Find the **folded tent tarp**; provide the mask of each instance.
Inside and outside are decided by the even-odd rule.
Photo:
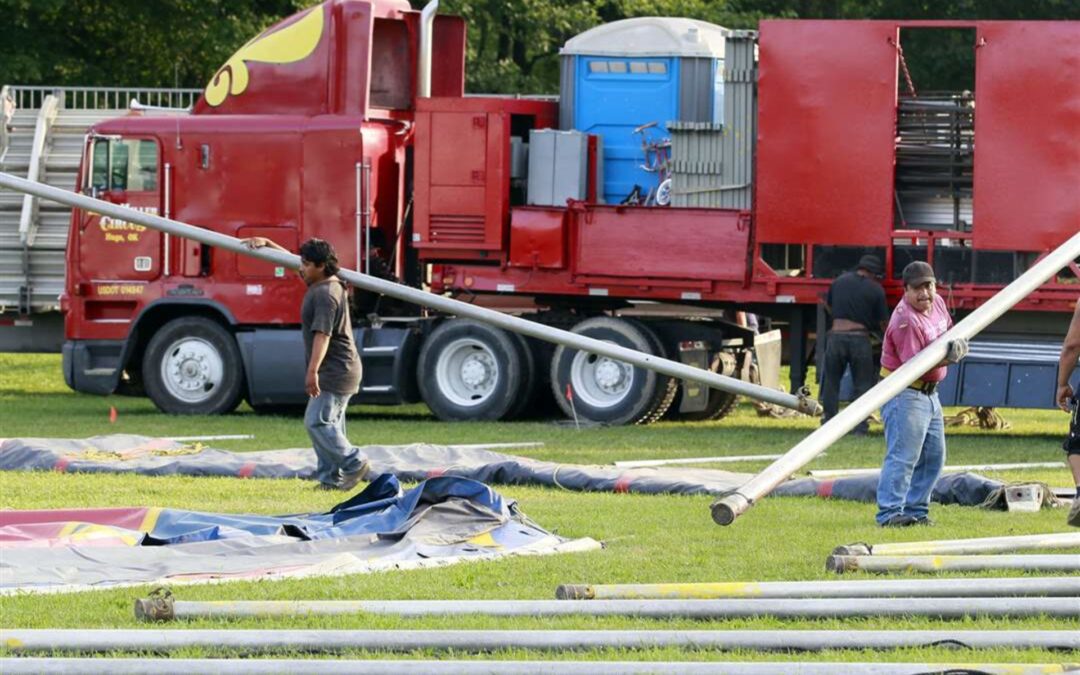
[[[598,543],[588,539],[569,541],[545,531],[525,517],[512,502],[477,481],[454,477],[434,478],[404,492],[394,476],[383,473],[363,491],[325,513],[272,516],[208,513],[162,508],[61,510],[57,511],[0,511],[0,593],[79,589],[132,584],[356,573],[389,568],[408,568],[525,553],[547,553],[598,548]]]
[[[375,473],[391,473],[407,483],[443,475],[467,478],[490,484],[524,484],[553,486],[569,490],[650,494],[699,494],[722,495],[744,483],[752,474],[712,469],[673,467],[624,468],[611,466],[563,464],[498,453],[483,448],[416,444],[405,446],[364,446]],[[237,453],[206,448],[196,452],[179,443],[137,435],[110,435],[81,439],[28,438],[0,440],[0,470],[33,470],[96,473],[131,473],[153,475],[231,476],[245,478],[313,478],[316,459],[310,448]],[[995,507],[1004,505],[1004,483],[969,473],[945,475],[934,488],[933,501],[945,504]],[[877,475],[823,480],[808,478],[790,480],[774,489],[773,496],[812,496],[868,502],[875,501]]]

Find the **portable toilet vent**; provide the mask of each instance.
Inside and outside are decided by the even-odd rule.
[[[567,41],[561,52],[560,127],[598,135],[603,138],[604,202],[621,203],[638,184],[645,191],[654,187],[658,177],[642,168],[645,161],[641,135],[634,135],[634,129],[654,121],[658,126],[648,132],[653,140],[668,138],[667,121],[723,123],[725,43],[730,30],[706,22],[684,18],[643,17],[623,20],[593,28]]]

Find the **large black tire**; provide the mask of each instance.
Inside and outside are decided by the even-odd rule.
[[[521,411],[528,403],[525,399],[530,393],[529,373],[531,361],[523,342],[503,330],[470,319],[452,319],[442,323],[427,337],[420,351],[417,376],[421,397],[436,416],[447,421],[480,420],[501,420]]]
[[[649,423],[660,417],[673,400],[676,384],[671,378],[657,373],[599,356],[559,345],[556,349],[551,362],[551,388],[559,407],[568,418],[576,414],[579,419],[614,425]],[[574,327],[572,332],[646,353],[663,356],[663,349],[657,336],[645,324],[632,320],[601,316],[585,320]],[[571,388],[573,404],[565,397],[568,384]]]
[[[538,369],[533,351],[527,340],[519,334],[509,333],[516,346],[522,366],[522,375],[517,394],[513,403],[503,419],[518,419],[528,414],[532,409],[538,393]]]
[[[142,376],[146,393],[159,409],[165,413],[189,415],[202,414],[223,414],[233,411],[240,402],[244,388],[244,373],[239,350],[234,336],[220,324],[211,319],[202,317],[185,317],[170,321],[153,335],[144,354],[142,368]]]

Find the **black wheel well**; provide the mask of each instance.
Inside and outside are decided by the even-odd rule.
[[[176,304],[166,303],[148,307],[139,317],[132,331],[123,362],[123,368],[135,386],[141,386],[142,378],[141,370],[145,351],[154,334],[166,324],[175,319],[185,317],[202,317],[215,321],[230,333],[234,333],[233,327],[223,311],[211,305],[195,304]]]

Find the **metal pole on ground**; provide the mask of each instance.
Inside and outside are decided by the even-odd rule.
[[[550,617],[574,615],[595,616],[627,616],[661,618],[720,618],[769,616],[780,617],[825,618],[884,616],[923,616],[943,618],[958,618],[975,615],[1014,617],[1042,615],[1076,617],[1076,598],[1048,598],[1042,597],[994,598],[953,597],[949,598],[912,598],[701,600],[596,600],[588,602],[568,602],[559,600],[405,601],[245,601],[199,602],[158,599],[136,600],[135,615],[142,620],[167,620],[185,618],[337,615],[362,613],[411,617],[465,615]]]
[[[814,400],[774,390],[684,364],[549,326],[349,270],[342,269],[337,275],[354,286],[449,314],[470,318],[507,330],[593,354],[601,355],[656,372],[815,415],[821,412],[821,406]],[[250,249],[237,238],[170,219],[145,213],[0,172],[0,186],[20,192],[148,227],[152,229],[295,269],[300,265],[300,256],[268,248]]]
[[[641,468],[685,464],[716,463],[750,462],[777,459],[783,455],[769,454],[765,455],[721,456],[691,458],[675,458],[669,459],[616,461],[612,465],[622,468]]]
[[[511,649],[559,650],[620,649],[647,649],[672,646],[693,649],[784,651],[814,651],[830,649],[888,649],[911,647],[953,646],[974,649],[998,648],[1080,650],[1080,631],[949,630],[901,631],[865,630],[658,630],[654,631],[584,630],[514,630],[506,631],[466,630],[241,630],[219,629],[180,630],[140,629],[0,629],[0,642],[13,654],[54,653],[99,653],[135,651],[163,654],[194,648],[220,649],[239,654],[260,654],[284,652],[333,653],[349,650],[400,652],[431,650],[481,653]]]
[[[1080,554],[1050,555],[1027,554],[1023,555],[983,555],[867,556],[832,555],[827,558],[826,568],[837,573],[860,571],[880,573],[897,572],[915,572],[934,573],[944,571],[976,571],[1001,570],[1039,572],[1080,572]],[[1080,610],[1080,598],[1073,598],[1074,614]],[[998,580],[981,580],[992,587]]]
[[[728,525],[790,476],[798,471],[845,434],[945,358],[950,340],[975,336],[1008,310],[1080,256],[1080,231],[984,303],[942,336],[796,445],[783,456],[735,491],[713,502],[711,509],[713,520],[720,525]]]
[[[1008,597],[1013,596],[1080,597],[1080,577],[1021,577],[1015,578],[994,579],[992,584],[983,579],[941,579],[766,582],[690,583],[622,585],[560,585],[556,591],[556,598],[568,600],[627,599],[708,599],[741,598],[771,599],[794,598],[942,597]]]
[[[302,672],[316,674],[335,673],[365,675],[393,675],[419,673],[427,675],[473,675],[478,672],[494,675],[519,675],[539,673],[560,673],[568,675],[614,675],[649,673],[760,675],[782,673],[794,675],[834,675],[839,672],[854,675],[926,675],[930,673],[975,672],[985,675],[1043,675],[1050,672],[1070,672],[1068,664],[900,663],[804,662],[718,662],[528,661],[465,660],[457,661],[385,660],[265,659],[164,659],[158,660],[94,658],[0,658],[0,671],[7,675],[41,674],[98,675],[103,672],[115,675],[178,673],[193,675],[206,673],[249,674]]]
[[[872,545],[861,543],[857,543],[836,547],[832,553],[837,555],[912,555],[945,554],[957,555],[987,553],[999,553],[1076,547],[1080,547],[1080,532],[1066,532],[1030,535],[908,542],[877,544]]]
[[[1061,468],[1065,466],[1064,462],[1034,462],[1026,463],[987,464],[975,465],[955,465],[942,467],[943,472],[984,471],[999,471],[1050,468]],[[876,474],[881,472],[880,467],[870,468],[832,469],[811,470],[807,472],[811,477],[820,478],[830,478]]]

